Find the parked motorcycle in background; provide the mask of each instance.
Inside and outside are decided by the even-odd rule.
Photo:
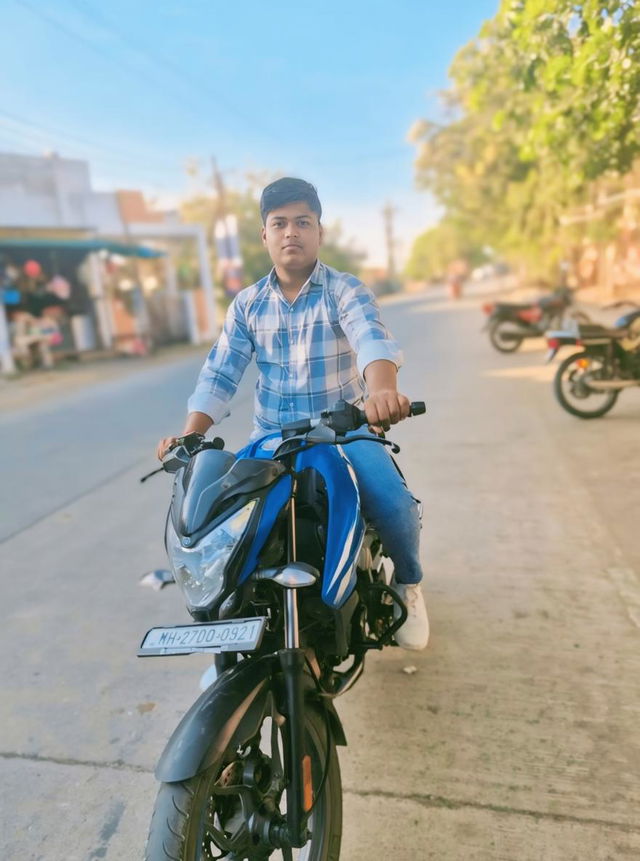
[[[407,609],[391,585],[391,566],[378,536],[362,519],[355,476],[348,459],[348,445],[357,439],[398,448],[387,439],[354,432],[367,423],[365,412],[341,400],[315,424],[307,420],[295,422],[232,455],[219,438],[209,442],[198,434],[185,435],[163,459],[163,469],[175,475],[165,541],[173,572],[196,624],[151,629],[145,636],[138,653],[141,657],[214,653],[220,674],[188,711],[173,734],[157,766],[156,775],[161,782],[146,847],[146,861],[204,861],[278,858],[284,861],[339,861],[342,823],[342,788],[336,746],[347,742],[332,700],[350,688],[362,673],[367,651],[393,644],[393,636],[406,619]],[[424,413],[424,403],[413,403],[411,415]]]
[[[585,419],[601,417],[612,409],[622,389],[640,386],[640,308],[629,312],[618,319],[612,328],[594,324],[578,324],[574,330],[548,332],[547,339],[550,362],[562,346],[577,345],[581,350],[569,356],[559,365],[554,380],[554,392],[559,403],[570,414]]]
[[[508,353],[516,351],[525,339],[542,337],[548,329],[554,327],[559,328],[573,303],[573,291],[567,287],[560,287],[548,295],[528,303],[511,303],[507,302],[485,303],[482,308],[488,319],[484,328],[488,329],[490,342],[499,352]],[[582,312],[572,310],[568,315],[573,319],[586,323],[590,322],[588,316]]]

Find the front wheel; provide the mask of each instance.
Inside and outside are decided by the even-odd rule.
[[[520,346],[523,340],[523,336],[519,335],[520,329],[517,323],[514,323],[508,320],[499,319],[491,323],[489,329],[489,340],[496,350],[505,353],[510,353],[516,351]]]
[[[606,365],[603,359],[585,352],[580,352],[565,359],[559,366],[554,379],[554,392],[559,403],[569,413],[579,418],[588,419],[604,416],[617,402],[619,390],[597,391],[589,386],[589,380],[604,380],[610,378],[606,371]]]
[[[277,819],[286,815],[284,755],[281,721],[266,715],[259,735],[226,757],[224,761],[183,782],[162,784],[159,789],[146,848],[145,861],[212,861],[230,858],[238,859],[284,861],[339,861],[342,825],[342,791],[338,759],[329,723],[324,714],[307,705],[305,716],[305,746],[310,757],[314,802],[308,824],[311,837],[305,846],[299,849],[272,849],[251,832],[248,821],[252,814],[272,814]],[[315,795],[322,783],[321,795],[316,799]]]

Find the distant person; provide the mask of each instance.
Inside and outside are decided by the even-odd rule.
[[[449,266],[447,272],[447,280],[449,291],[449,295],[451,299],[456,300],[461,299],[464,283],[468,275],[468,264],[464,259],[460,258],[453,261]]]
[[[54,363],[51,348],[61,343],[62,339],[59,323],[64,311],[65,302],[56,294],[47,289],[42,268],[36,260],[28,260],[22,268],[22,274],[18,281],[21,295],[20,302],[11,315],[10,329],[15,358],[27,369],[39,366],[47,370],[53,369]]]
[[[301,179],[285,178],[269,184],[261,195],[262,239],[274,265],[270,273],[255,284],[240,291],[229,307],[222,334],[208,355],[188,406],[189,412],[183,433],[204,433],[228,414],[228,406],[250,361],[255,354],[259,372],[255,403],[254,439],[280,429],[283,424],[306,418],[317,418],[340,399],[363,405],[370,426],[386,430],[409,415],[409,399],[397,389],[397,373],[403,359],[398,345],[384,326],[373,294],[353,275],[336,271],[317,259],[322,241],[321,206],[315,187]],[[348,445],[348,458],[356,472],[363,512],[376,529],[395,565],[394,583],[408,610],[407,620],[394,636],[399,645],[409,649],[423,649],[428,643],[429,625],[421,585],[423,575],[419,555],[420,516],[418,506],[384,447],[361,441]],[[161,458],[177,437],[167,437],[158,442],[157,455]]]
[[[54,292],[48,288],[41,265],[36,260],[28,260],[23,267],[23,273],[20,284],[22,295],[20,309],[36,318],[40,318],[44,315],[54,319],[59,318],[64,312],[66,304],[65,300],[61,298],[58,292]]]

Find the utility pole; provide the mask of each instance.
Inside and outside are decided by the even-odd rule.
[[[215,217],[220,220],[224,220],[227,214],[226,205],[226,192],[222,175],[218,168],[216,159],[213,155],[211,158],[212,172],[212,184],[217,197],[217,205]]]
[[[224,246],[227,258],[230,256],[230,246],[228,234],[226,218],[227,214],[226,205],[226,192],[222,175],[218,168],[216,159],[213,155],[211,158],[212,172],[212,185],[217,197],[217,206],[214,215],[212,233],[212,240],[215,240],[216,223],[222,224],[224,232]]]
[[[216,160],[212,155],[212,182],[217,198],[217,205],[213,228],[213,242],[219,251],[219,258],[225,262],[221,268],[221,280],[226,291],[237,292],[241,284],[242,266],[238,241],[237,228],[232,225],[233,237],[229,232],[229,221],[237,222],[235,218],[230,219],[227,208],[226,191],[222,174],[218,168]],[[222,240],[222,254],[220,254],[220,247],[217,242],[218,239]]]
[[[4,287],[0,287],[0,367],[3,373],[7,375],[12,375],[15,371],[15,367],[7,318],[6,317],[4,299]]]
[[[382,211],[385,227],[385,231],[387,250],[387,268],[389,280],[394,280],[396,275],[395,260],[395,241],[393,227],[393,221],[396,210],[389,201]]]

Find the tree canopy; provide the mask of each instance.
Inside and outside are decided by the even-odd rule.
[[[487,255],[481,247],[475,244],[463,226],[450,219],[445,219],[439,224],[423,233],[415,240],[405,271],[409,278],[430,280],[444,278],[449,264],[456,260],[464,259],[473,267],[487,260]]]
[[[561,214],[571,207],[587,203],[603,183],[614,183],[631,169],[640,151],[640,15],[637,2],[630,0],[503,0],[497,16],[485,23],[477,37],[459,51],[450,70],[452,86],[444,95],[449,121],[439,124],[423,120],[415,124],[411,134],[418,147],[416,167],[418,185],[431,190],[445,208],[446,216],[473,246],[488,244],[508,256],[550,262],[561,253],[558,235]]]
[[[259,209],[257,188],[243,191],[228,190],[225,195],[225,205],[228,212],[235,214],[238,220],[239,242],[243,260],[244,278],[245,286],[254,283],[270,271],[272,264],[266,249],[262,244],[261,235],[262,224]],[[340,224],[325,226],[323,245],[320,250],[320,259],[329,265],[342,271],[358,272],[364,255],[344,240]],[[209,238],[212,234],[214,221],[219,212],[219,200],[213,196],[198,195],[184,202],[181,208],[181,215],[187,222],[203,224]],[[212,267],[215,267],[215,252],[212,248]]]

